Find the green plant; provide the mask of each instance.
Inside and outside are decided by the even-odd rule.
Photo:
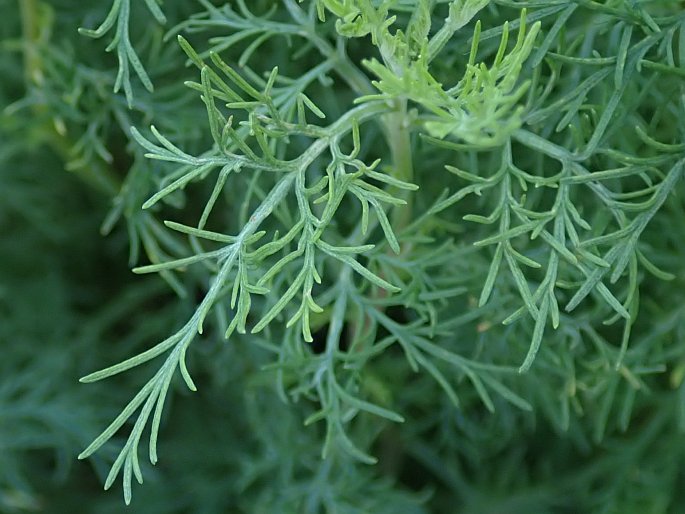
[[[342,0],[198,2],[102,2],[85,16],[69,2],[21,2],[26,94],[7,108],[4,131],[30,112],[28,128],[90,186],[114,201],[101,229],[117,238],[125,233],[134,274],[159,274],[177,298],[150,277],[148,294],[129,276],[116,318],[151,312],[125,329],[138,341],[122,361],[80,379],[96,383],[154,361],[147,383],[132,379],[113,396],[140,389],[78,458],[104,451],[111,464],[104,488],[122,478],[125,503],[131,503],[132,483],[147,474],[141,451],[156,465],[158,437],[175,425],[178,440],[170,454],[181,483],[196,461],[183,450],[184,427],[198,422],[211,426],[213,409],[189,406],[194,400],[222,412],[230,401],[230,426],[206,461],[232,480],[230,501],[210,493],[189,503],[195,511],[294,512],[450,512],[455,498],[465,512],[678,512],[683,480],[677,464],[685,449],[684,357],[682,179],[685,162],[685,15],[679,1]],[[84,56],[51,40],[55,16],[98,28],[80,33],[97,38],[113,33],[107,50],[117,50],[117,63],[102,71],[98,49],[82,41]],[[183,400],[184,424],[166,405],[183,393],[178,376],[190,391],[209,389],[208,398]],[[150,12],[158,24],[138,34],[134,10]],[[91,321],[100,333],[117,333],[106,322]],[[539,444],[543,437],[555,438],[555,452]]]

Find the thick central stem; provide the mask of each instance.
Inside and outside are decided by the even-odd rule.
[[[385,125],[388,143],[391,151],[392,166],[391,173],[394,178],[406,182],[412,182],[414,177],[413,161],[410,132],[410,122],[407,111],[407,103],[406,99],[397,100],[398,104],[397,110],[385,116]],[[391,194],[406,201],[406,205],[395,207],[392,216],[392,227],[398,234],[410,223],[412,211],[412,192],[393,187]]]

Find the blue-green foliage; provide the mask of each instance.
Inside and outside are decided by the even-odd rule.
[[[683,503],[685,442],[685,232],[682,176],[685,159],[685,18],[681,2],[456,0],[102,1],[92,2],[22,0],[2,6],[0,81],[0,482],[0,512],[122,512],[121,497],[101,492],[120,481],[132,512],[359,513],[678,513]],[[83,36],[109,39],[107,48]]]

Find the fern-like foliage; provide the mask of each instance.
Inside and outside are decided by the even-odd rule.
[[[260,378],[273,386],[281,399],[300,405],[304,430],[317,434],[322,462],[306,465],[316,472],[321,498],[309,496],[310,512],[335,511],[333,478],[333,468],[377,463],[380,433],[390,433],[417,411],[426,418],[425,427],[413,425],[412,458],[458,490],[467,479],[441,470],[440,458],[424,441],[458,423],[476,439],[478,431],[439,413],[481,409],[505,412],[500,430],[512,434],[533,409],[560,431],[570,431],[587,412],[587,429],[596,442],[617,429],[627,430],[638,399],[667,359],[641,316],[640,292],[652,279],[675,280],[674,263],[660,257],[649,234],[680,189],[685,157],[682,90],[684,15],[669,2],[662,4],[500,0],[412,1],[332,0],[216,3],[200,0],[201,11],[170,30],[197,76],[185,84],[206,116],[205,145],[161,129],[145,120],[126,130],[139,155],[120,191],[111,220],[126,212],[132,241],[142,241],[149,263],[133,268],[137,274],[159,273],[182,295],[197,297],[197,304],[169,337],[135,356],[83,378],[84,383],[106,379],[158,358],[162,364],[111,423],[79,456],[91,457],[130,423],[130,430],[104,483],[107,489],[122,475],[125,502],[131,502],[133,480],[144,481],[139,449],[149,427],[149,462],[158,462],[157,443],[168,397],[178,374],[191,392],[197,389],[190,371],[194,349],[218,332],[234,346],[246,341],[263,352]],[[116,0],[101,27],[87,34],[97,38],[118,27],[110,49],[117,48],[120,64],[115,83],[132,105],[129,64],[149,90],[153,88],[128,37],[129,0]],[[456,462],[462,449],[446,434],[443,449]],[[441,388],[449,408],[435,400],[414,401],[413,394],[431,395]],[[157,21],[165,22],[156,1],[145,1]],[[267,455],[259,461],[265,470],[274,465]],[[585,424],[575,439],[586,444]],[[611,420],[618,397],[621,411]],[[249,478],[265,472],[250,468]]]
[[[240,12],[206,5],[209,18],[188,22],[191,27],[222,24],[241,29],[232,38],[216,40],[217,46],[206,54],[198,54],[182,36],[179,44],[200,71],[200,81],[187,85],[200,92],[207,111],[212,147],[196,157],[186,153],[151,126],[152,140],[132,128],[132,135],[152,159],[174,163],[178,166],[142,208],[149,210],[195,181],[215,181],[205,208],[194,226],[167,220],[166,227],[188,237],[193,254],[135,269],[135,273],[182,271],[189,266],[203,266],[211,277],[206,294],[191,318],[174,335],[135,357],[83,378],[84,383],[106,378],[165,354],[162,366],[103,433],[79,456],[83,459],[99,449],[138,411],[138,418],[105,483],[107,489],[122,471],[126,503],[131,499],[131,478],[143,479],[137,451],[147,423],[152,424],[148,455],[153,465],[157,460],[156,442],[166,396],[177,368],[191,391],[197,389],[186,366],[186,354],[211,311],[220,310],[226,335],[262,332],[277,321],[287,330],[297,326],[300,339],[311,344],[314,330],[326,329],[325,353],[308,359],[300,349],[278,349],[280,374],[297,363],[299,383],[282,387],[314,399],[321,405],[304,423],[326,420],[325,457],[337,446],[363,462],[376,461],[348,437],[346,427],[359,411],[397,422],[404,418],[381,403],[370,401],[360,386],[362,366],[390,344],[400,343],[412,367],[430,372],[456,402],[458,397],[437,362],[452,367],[469,378],[489,408],[493,408],[488,387],[526,409],[530,406],[501,383],[496,374],[510,372],[507,367],[482,366],[434,344],[422,323],[401,326],[383,313],[383,299],[406,289],[406,278],[380,264],[387,250],[400,255],[403,244],[388,216],[407,205],[404,195],[418,189],[392,169],[406,164],[398,161],[379,171],[380,160],[363,160],[365,126],[385,117],[381,127],[393,133],[396,114],[413,101],[428,113],[420,122],[429,134],[460,135],[459,125],[475,122],[483,128],[470,131],[482,145],[495,144],[517,125],[514,104],[522,90],[514,91],[516,76],[531,47],[537,28],[526,36],[522,27],[517,45],[508,54],[506,34],[492,68],[474,65],[475,45],[464,79],[448,91],[442,88],[428,70],[430,11],[427,2],[410,22],[406,33],[389,29],[394,21],[386,8],[360,1],[360,15],[352,27],[337,23],[338,37],[360,37],[373,30],[372,38],[386,64],[370,60],[366,65],[380,80],[370,83],[344,52],[316,35],[314,12],[321,18],[326,10],[344,20],[334,8],[303,10],[295,2],[285,1],[292,22],[270,22],[251,13],[245,4],[239,2]],[[322,63],[298,80],[281,77],[275,67],[263,79],[246,67],[259,41],[282,36],[300,36],[316,45]],[[355,106],[326,125],[326,107],[316,105],[306,93],[313,80],[324,81],[342,60],[351,74],[345,78],[355,94],[373,85],[380,93],[359,96]],[[244,203],[249,213],[233,233],[206,230],[217,201],[236,175],[252,177]],[[388,330],[389,336],[381,344],[343,339],[343,327],[353,311],[357,311],[359,330]],[[254,34],[257,26],[266,31],[239,57],[244,73],[225,62],[218,54]],[[361,212],[361,225],[348,234],[340,230],[342,204],[357,203]],[[424,292],[424,300],[451,294],[438,289]],[[447,22],[453,31],[458,16],[456,3]],[[482,104],[489,94],[501,99],[501,103]],[[342,351],[342,344],[358,348],[355,352]],[[391,68],[404,70],[402,77],[393,76]]]
[[[114,34],[106,49],[109,52],[116,49],[118,64],[118,72],[114,84],[114,92],[118,92],[122,87],[130,107],[133,103],[133,89],[131,83],[130,69],[132,68],[142,84],[151,93],[154,89],[152,82],[131,41],[129,27],[132,6],[130,0],[113,0],[108,14],[99,26],[95,29],[80,28],[79,32],[85,36],[97,39],[101,38],[114,29]],[[144,2],[149,12],[158,23],[162,24],[166,23],[166,18],[159,5],[158,0],[145,0]]]

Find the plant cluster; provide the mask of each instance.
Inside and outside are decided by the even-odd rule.
[[[34,489],[24,460],[31,450],[53,450],[68,489],[76,446],[92,461],[107,490],[120,479],[125,502],[141,512],[425,513],[546,512],[676,513],[682,504],[685,415],[685,233],[682,177],[685,164],[685,9],[680,1],[451,0],[99,1],[86,7],[67,0],[19,0],[2,26],[5,111],[0,122],[0,226],[3,232],[0,278],[0,341],[9,348],[0,370],[17,377],[0,386],[0,511],[68,508],[68,499],[51,500]],[[117,512],[118,504],[92,493],[99,512]],[[132,484],[153,478],[132,501]],[[76,386],[69,381],[77,374],[98,385]]]

